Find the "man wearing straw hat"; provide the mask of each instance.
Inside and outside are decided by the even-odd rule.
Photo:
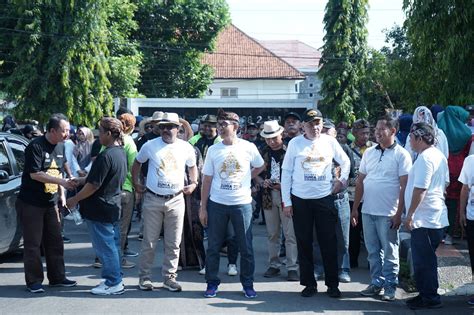
[[[282,264],[279,255],[280,249],[281,227],[285,238],[286,260],[286,267],[288,271],[287,281],[299,281],[297,259],[297,247],[292,218],[284,215],[282,210],[281,187],[280,181],[281,177],[281,167],[286,151],[286,146],[283,142],[282,135],[284,128],[278,124],[277,120],[264,122],[263,129],[260,133],[261,137],[265,139],[266,145],[262,150],[262,156],[265,162],[265,170],[257,179],[260,186],[263,187],[263,208],[265,212],[266,224],[268,239],[269,267],[263,277],[271,278],[279,275]]]
[[[193,148],[188,142],[177,138],[178,130],[180,126],[179,118],[176,113],[164,113],[162,118],[158,125],[162,137],[148,141],[139,151],[132,168],[132,177],[135,190],[141,193],[145,193],[142,207],[144,223],[143,238],[139,263],[139,289],[150,292],[154,287],[151,278],[151,272],[156,249],[162,226],[164,230],[164,255],[162,269],[162,275],[164,279],[163,287],[173,292],[178,292],[182,290],[180,284],[176,281],[181,239],[184,221],[185,205],[183,194],[191,194],[197,186],[197,172],[195,152]],[[149,166],[145,186],[140,183],[139,176],[141,165],[149,160]],[[190,184],[184,187],[186,165],[189,171]]]

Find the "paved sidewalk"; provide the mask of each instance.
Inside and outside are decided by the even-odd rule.
[[[122,296],[100,297],[91,295],[88,291],[100,281],[100,269],[91,268],[94,256],[85,224],[77,227],[72,222],[66,221],[66,235],[72,239],[72,244],[65,244],[65,257],[68,277],[78,281],[78,286],[73,288],[50,288],[46,286],[46,294],[31,294],[25,290],[23,268],[20,254],[0,257],[0,314],[16,314],[20,313],[49,314],[59,313],[70,314],[103,314],[107,313],[134,314],[151,313],[172,314],[220,314],[231,311],[234,315],[251,312],[258,313],[297,313],[368,314],[377,313],[400,314],[417,314],[404,306],[404,299],[410,296],[401,289],[397,290],[397,302],[382,302],[379,297],[369,298],[360,296],[359,292],[368,285],[369,276],[367,267],[353,270],[351,274],[353,282],[348,284],[341,284],[342,299],[331,299],[325,294],[326,288],[323,281],[318,282],[319,293],[314,298],[302,298],[299,293],[303,289],[298,283],[285,281],[286,270],[280,278],[269,279],[262,277],[267,267],[266,236],[265,227],[254,224],[254,245],[256,257],[255,287],[259,296],[251,301],[243,296],[238,277],[226,276],[227,257],[221,257],[221,274],[222,284],[217,298],[209,299],[203,297],[203,292],[206,287],[204,277],[198,274],[198,270],[190,270],[180,271],[178,280],[183,285],[183,293],[174,293],[161,289],[147,293],[137,289],[137,268],[124,270],[124,280],[127,290]],[[466,304],[466,297],[453,296],[442,298],[445,305],[444,309],[423,311],[427,314],[473,314],[474,310]],[[160,267],[162,259],[162,245],[160,241],[152,277],[158,287],[162,286]],[[129,243],[132,250],[139,251],[140,242],[136,239],[137,223],[134,223]],[[361,258],[360,266],[367,266],[367,262]],[[136,263],[138,258],[126,258]]]

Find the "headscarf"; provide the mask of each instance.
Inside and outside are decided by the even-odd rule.
[[[413,123],[424,122],[432,126],[435,132],[437,128],[437,124],[433,117],[432,112],[425,106],[420,106],[415,109],[413,116]]]
[[[94,137],[91,130],[86,127],[79,127],[78,130],[81,130],[85,137],[85,141],[81,141],[77,136],[77,143],[74,148],[73,154],[76,158],[79,165],[81,169],[85,169],[89,165],[91,161],[91,154],[92,144],[94,140]]]
[[[444,107],[440,105],[433,105],[430,109],[430,110],[435,121],[438,122],[438,114],[444,111]]]
[[[447,108],[442,112],[438,114],[438,127],[443,130],[447,138],[449,147],[449,152],[455,154],[456,154],[462,151],[468,142],[471,137],[471,129],[464,124],[469,116],[469,114],[466,110],[459,106],[447,106]]]
[[[403,147],[404,145],[405,147],[407,138],[410,132],[410,128],[412,124],[413,119],[414,119],[412,115],[410,114],[403,114],[399,116],[399,131],[398,131],[396,136],[399,142]]]

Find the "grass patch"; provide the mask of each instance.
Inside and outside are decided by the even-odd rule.
[[[414,279],[411,278],[410,273],[410,267],[407,261],[405,260],[400,259],[400,264],[399,277],[400,287],[401,287],[407,292],[417,292],[416,285]]]

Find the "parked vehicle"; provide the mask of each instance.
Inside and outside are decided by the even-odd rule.
[[[21,136],[4,132],[0,132],[0,254],[15,250],[21,246],[22,236],[21,228],[17,218],[15,207],[15,202],[20,189],[22,173],[25,165],[25,149],[28,144],[28,140]]]

